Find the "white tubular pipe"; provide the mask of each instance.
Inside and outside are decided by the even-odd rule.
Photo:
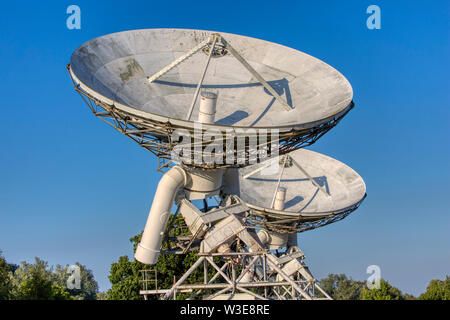
[[[164,234],[167,223],[174,201],[178,189],[186,185],[187,181],[187,177],[184,171],[181,167],[175,166],[163,175],[158,185],[153,201],[142,237],[141,241],[138,246],[135,253],[135,259],[140,262],[146,264],[154,264],[157,262],[160,251],[162,237]]]
[[[286,192],[286,188],[280,187],[279,187],[276,193],[274,204],[274,209],[277,210],[281,211],[284,210],[285,204]]]
[[[198,121],[202,123],[214,123],[214,121],[216,110],[216,106],[217,96],[215,93],[209,92],[202,92],[200,102],[199,110]]]

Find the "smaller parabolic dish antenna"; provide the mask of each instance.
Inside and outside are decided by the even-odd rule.
[[[351,168],[339,161],[319,153],[304,149],[300,149],[285,155],[253,165],[238,169],[229,170],[225,176],[224,193],[238,195],[252,211],[253,222],[257,225],[276,232],[300,232],[316,228],[342,219],[355,210],[364,199],[366,195],[366,187],[362,178]]]
[[[335,125],[353,106],[353,94],[352,87],[342,74],[324,62],[297,50],[263,40],[221,32],[179,29],[147,29],[122,32],[106,35],[86,42],[73,53],[68,69],[77,91],[87,99],[94,114],[106,120],[121,132],[161,158],[170,159],[173,149],[183,139],[173,134],[177,129],[194,137],[195,123],[202,123],[202,132],[214,128],[224,133],[220,140],[232,150],[215,151],[215,157],[224,157],[231,152],[235,155],[235,161],[198,162],[194,164],[181,159],[184,164],[205,168],[249,165],[249,158],[258,151],[246,144],[239,150],[239,143],[233,143],[239,137],[250,137],[259,134],[247,129],[267,130],[276,129],[280,135],[258,144],[259,151],[285,153],[311,144]],[[184,139],[181,143],[194,149],[195,142]],[[205,95],[214,101],[201,107]],[[208,142],[202,142],[203,149]]]

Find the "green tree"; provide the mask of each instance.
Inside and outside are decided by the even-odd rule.
[[[383,279],[380,279],[380,287],[371,289],[364,287],[362,291],[362,300],[404,300],[405,298],[402,293],[398,288],[391,286],[388,282]]]
[[[151,269],[157,271],[158,288],[170,288],[174,282],[174,278],[178,279],[182,275],[193,265],[198,258],[195,251],[191,251],[184,255],[166,254],[160,255],[156,264],[150,267],[134,260],[130,261],[128,256],[123,256],[116,262],[111,265],[110,274],[108,277],[112,286],[107,292],[108,299],[113,300],[138,300],[143,299],[139,292],[142,288],[142,275],[139,270]],[[197,283],[202,279],[203,273],[199,268],[192,273],[185,283]],[[183,225],[184,221],[181,215],[171,215],[169,219],[168,225]],[[186,230],[182,228],[173,228],[168,231],[170,236],[187,235]],[[133,244],[133,251],[134,253],[141,239],[142,233],[131,238],[130,240]],[[186,298],[189,294],[177,294],[177,298],[181,299]],[[148,289],[155,289],[154,283],[148,283]],[[157,296],[150,296],[149,299],[157,299]],[[211,269],[211,277],[213,272]],[[215,259],[216,263],[219,260]]]
[[[55,272],[54,270],[53,278],[57,285],[66,288],[72,298],[76,300],[95,300],[97,295],[98,289],[98,284],[93,275],[92,271],[88,269],[83,265],[76,261],[75,265],[79,267],[80,273],[80,289],[75,288],[73,289],[67,289],[67,281],[71,274],[69,264],[64,267],[60,265],[56,265]]]
[[[320,280],[320,285],[324,291],[328,293],[333,299],[338,300],[359,300],[361,297],[361,293],[364,286],[364,282],[348,279],[346,275],[342,274],[329,274],[328,277],[324,278]]]
[[[23,261],[20,266],[13,264],[9,264],[2,255],[2,251],[0,249],[0,300],[12,299],[17,300],[64,300],[68,299],[85,300],[93,300],[97,299],[98,285],[94,278],[92,271],[85,266],[77,262],[76,264],[80,270],[80,279],[81,289],[67,289],[67,281],[70,275],[67,270],[58,264],[53,272],[53,267],[49,267],[47,262],[35,257],[35,264],[29,264]]]
[[[431,280],[428,286],[427,287],[426,292],[420,295],[419,298],[421,300],[450,300],[450,276],[447,275],[445,280]]]
[[[14,272],[13,283],[13,298],[20,300],[66,300],[70,299],[70,294],[65,289],[65,288],[59,285],[54,282],[51,268],[48,268],[48,263],[38,258],[35,258],[35,264],[27,264],[26,262],[22,262],[19,268]]]
[[[97,292],[96,296],[96,300],[107,300],[107,293],[105,292]]]
[[[141,300],[142,296],[139,295],[139,291],[141,287],[140,280],[139,270],[144,269],[144,265],[138,262],[134,261],[129,261],[128,256],[121,256],[118,262],[116,262],[111,265],[110,274],[108,277],[112,285],[111,289],[107,290],[107,296],[108,300]]]
[[[2,255],[2,251],[0,249],[0,300],[4,300],[11,299],[12,297],[13,284],[12,283],[12,273],[10,265],[8,264],[6,260]]]
[[[402,296],[403,296],[403,300],[417,300],[417,298],[413,295],[407,293],[403,293]]]

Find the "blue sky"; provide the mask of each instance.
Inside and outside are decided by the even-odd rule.
[[[0,15],[1,124],[0,129],[0,248],[9,262],[31,261],[36,256],[55,264],[71,264],[78,261],[93,270],[102,291],[110,287],[108,275],[110,264],[122,255],[133,255],[128,239],[142,230],[160,174],[155,170],[157,161],[151,154],[94,117],[73,88],[65,67],[73,51],[81,44],[97,36],[130,29],[172,27],[223,31],[265,39],[298,49],[325,61],[343,73],[353,86],[356,106],[338,126],[322,138],[311,148],[340,160],[354,168],[366,181],[368,197],[357,211],[341,222],[299,235],[300,245],[315,276],[321,278],[330,273],[344,273],[358,280],[367,279],[366,268],[371,264],[380,265],[382,277],[402,290],[416,295],[424,291],[429,280],[450,274],[449,118],[449,1],[204,1],[130,1],[88,1],[4,2]],[[81,7],[81,30],[68,30],[66,9],[71,3]],[[368,30],[366,9],[371,3],[381,7],[381,30]]]

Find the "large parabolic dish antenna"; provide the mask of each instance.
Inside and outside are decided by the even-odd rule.
[[[78,91],[88,99],[95,114],[105,119],[122,132],[160,157],[168,159],[173,148],[178,142],[170,137],[175,129],[194,130],[194,123],[199,117],[199,98],[195,100],[201,78],[201,90],[213,91],[218,96],[214,120],[210,123],[204,123],[204,128],[230,129],[247,128],[265,128],[280,130],[277,145],[281,154],[309,145],[335,125],[352,107],[352,87],[342,74],[327,64],[305,53],[277,44],[253,38],[238,35],[208,31],[179,29],[148,29],[121,32],[107,35],[86,42],[73,53],[68,70]],[[242,163],[247,166],[250,151],[245,150]],[[204,167],[220,167],[226,164],[198,164]],[[223,139],[233,139],[233,134]]]

